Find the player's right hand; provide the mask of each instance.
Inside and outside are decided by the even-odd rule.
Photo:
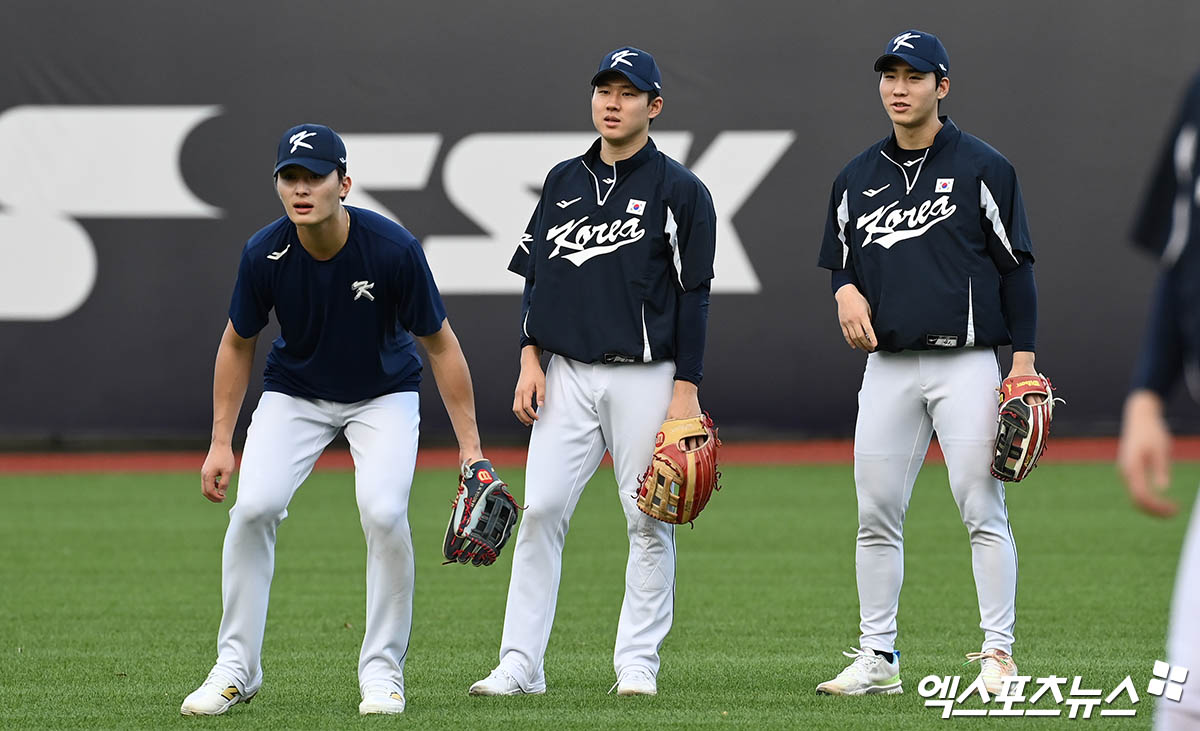
[[[202,467],[201,478],[201,490],[204,497],[216,504],[224,501],[234,468],[234,458],[231,445],[213,443]]]
[[[1169,455],[1171,436],[1162,414],[1162,404],[1159,395],[1147,390],[1133,391],[1126,400],[1118,449],[1118,465],[1130,496],[1136,506],[1144,512],[1157,517],[1169,517],[1177,512],[1177,504],[1162,496],[1169,484]]]
[[[871,311],[868,301],[853,284],[847,284],[839,288],[835,295],[838,307],[838,318],[845,340],[852,348],[859,349],[869,353],[875,350],[877,343],[871,322]]]
[[[538,419],[538,411],[544,405],[546,387],[545,374],[541,367],[540,362],[535,361],[531,362],[522,357],[522,364],[514,395],[514,401],[512,409],[514,414],[523,425],[530,426]]]

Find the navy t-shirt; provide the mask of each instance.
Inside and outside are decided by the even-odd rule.
[[[295,226],[285,215],[253,235],[244,248],[228,316],[235,330],[243,338],[253,337],[267,324],[269,312],[273,309],[281,330],[267,359],[263,389],[301,397],[351,403],[394,392],[418,390],[422,363],[410,333],[424,337],[440,330],[446,312],[419,242],[404,227],[372,211],[347,206],[350,216],[349,236],[343,248],[330,260],[315,260],[300,244]]]

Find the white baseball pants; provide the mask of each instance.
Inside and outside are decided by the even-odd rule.
[[[903,523],[913,487],[934,431],[946,459],[951,490],[968,534],[984,639],[982,648],[1012,651],[1017,577],[1017,555],[1008,520],[1003,483],[989,475],[997,425],[998,362],[994,350],[986,347],[947,351],[876,352],[868,356],[859,400],[854,449],[859,526],[856,545],[856,571],[860,605],[861,647],[890,652],[895,650],[898,608],[904,570]]]
[[[555,355],[547,367],[545,402],[532,429],[526,473],[525,504],[515,546],[499,664],[527,691],[545,689],[544,657],[551,632],[561,574],[563,547],[571,516],[588,481],[596,471],[606,451],[613,455],[619,498],[626,517],[629,544],[624,599],[620,613],[613,663],[618,676],[625,667],[641,666],[656,675],[660,664],[658,651],[672,624],[675,566],[674,527],[645,515],[635,506],[638,481],[653,453],[655,436],[664,419],[673,393],[674,362],[614,365],[586,364]]]
[[[1171,666],[1189,668],[1179,703],[1160,697],[1156,704],[1155,728],[1162,731],[1200,730],[1200,494],[1193,508],[1175,580],[1167,640],[1167,660]]]
[[[356,496],[367,547],[366,594],[366,622],[358,669],[360,686],[388,682],[403,692],[403,669],[411,625],[414,563],[407,511],[418,442],[419,397],[416,392],[393,393],[353,404],[298,398],[274,392],[264,392],[252,418],[241,464],[236,497],[224,543],[222,570],[223,614],[219,631],[217,668],[239,685],[246,696],[256,691],[262,682],[261,653],[273,570],[277,526],[287,515],[287,505],[337,431],[344,428],[355,465]]]

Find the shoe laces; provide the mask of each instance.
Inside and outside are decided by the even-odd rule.
[[[967,661],[964,666],[976,661],[980,661],[982,674],[999,676],[1012,673],[1015,667],[1010,655],[1002,651],[993,649],[980,652],[966,653]]]
[[[216,669],[212,669],[200,687],[212,687],[219,691],[223,691],[231,686],[238,687],[234,681]],[[239,693],[241,692],[239,687]]]
[[[880,662],[884,662],[886,659],[869,650],[856,648],[851,647],[852,652],[843,652],[842,654],[849,658],[853,658],[853,662],[844,670],[842,674],[853,674],[866,673],[874,669]]]
[[[363,688],[362,693],[364,699],[375,696],[379,696],[390,697],[392,693],[397,693],[401,692],[394,685],[383,683],[372,683],[367,685]]]

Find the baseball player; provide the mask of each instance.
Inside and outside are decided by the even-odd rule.
[[[854,472],[858,505],[856,571],[860,608],[860,648],[844,654],[853,661],[835,678],[817,686],[818,694],[854,695],[902,693],[896,637],[898,605],[903,577],[903,522],[912,489],[934,430],[946,459],[951,490],[969,535],[983,636],[982,652],[973,654],[990,693],[1000,690],[1002,676],[1017,674],[1012,652],[1018,560],[1007,516],[1003,484],[990,475],[997,426],[998,346],[1013,344],[1011,375],[1034,374],[1036,295],[1030,237],[1016,175],[1011,163],[986,143],[962,131],[937,109],[950,90],[948,54],[939,39],[923,30],[908,30],[890,39],[875,64],[882,103],[892,123],[892,133],[849,161],[834,183],[818,265],[831,270],[839,321],[847,344],[867,352],[854,443]]]
[[[481,458],[469,370],[418,241],[400,225],[375,213],[341,204],[351,188],[343,140],[329,127],[306,123],[285,132],[278,146],[274,185],[287,213],[252,236],[244,248],[226,326],[217,354],[214,379],[214,419],[212,443],[202,470],[202,494],[212,502],[223,502],[235,466],[230,440],[250,376],[257,337],[273,309],[281,331],[267,359],[262,397],[253,415],[243,453],[239,486],[224,543],[222,570],[223,614],[218,635],[218,661],[206,680],[180,706],[184,715],[216,715],[254,697],[263,682],[261,654],[277,527],[287,515],[287,505],[327,444],[343,429],[354,459],[356,496],[367,546],[366,628],[358,668],[362,714],[399,713],[404,709],[403,669],[411,624],[414,565],[407,508],[418,442],[420,361],[413,337],[425,348],[455,432],[464,463]]]
[[[1183,374],[1194,396],[1200,393],[1200,231],[1198,135],[1200,131],[1200,74],[1192,80],[1176,121],[1164,147],[1133,232],[1135,243],[1159,257],[1161,269],[1153,301],[1143,348],[1133,379],[1133,387],[1125,403],[1118,455],[1119,466],[1131,496],[1138,507],[1153,516],[1168,517],[1178,511],[1175,503],[1160,494],[1168,487],[1170,432],[1163,416],[1163,404]],[[1167,656],[1170,666],[1189,668],[1193,675],[1200,669],[1200,629],[1195,620],[1196,607],[1200,604],[1200,509],[1193,510],[1178,569],[1168,631]],[[1160,729],[1200,729],[1200,692],[1189,686],[1178,701],[1165,697],[1157,705],[1156,727]]]
[[[635,507],[638,478],[648,465],[662,419],[700,415],[698,396],[715,246],[715,214],[708,190],[690,171],[657,150],[648,129],[663,108],[661,72],[650,52],[625,46],[606,55],[592,79],[592,122],[601,137],[582,155],[557,164],[547,175],[539,202],[509,268],[525,278],[521,320],[521,367],[512,410],[523,424],[532,425],[524,500],[528,507],[516,541],[499,662],[492,674],[469,687],[471,695],[507,695],[545,692],[544,658],[555,610],[564,541],[572,511],[606,451],[613,456],[619,496],[627,522],[629,546],[625,594],[618,624],[614,661],[619,695],[655,695],[660,647],[672,624],[675,554],[673,526],[650,518]],[[545,373],[540,365],[543,351],[551,354]]]

